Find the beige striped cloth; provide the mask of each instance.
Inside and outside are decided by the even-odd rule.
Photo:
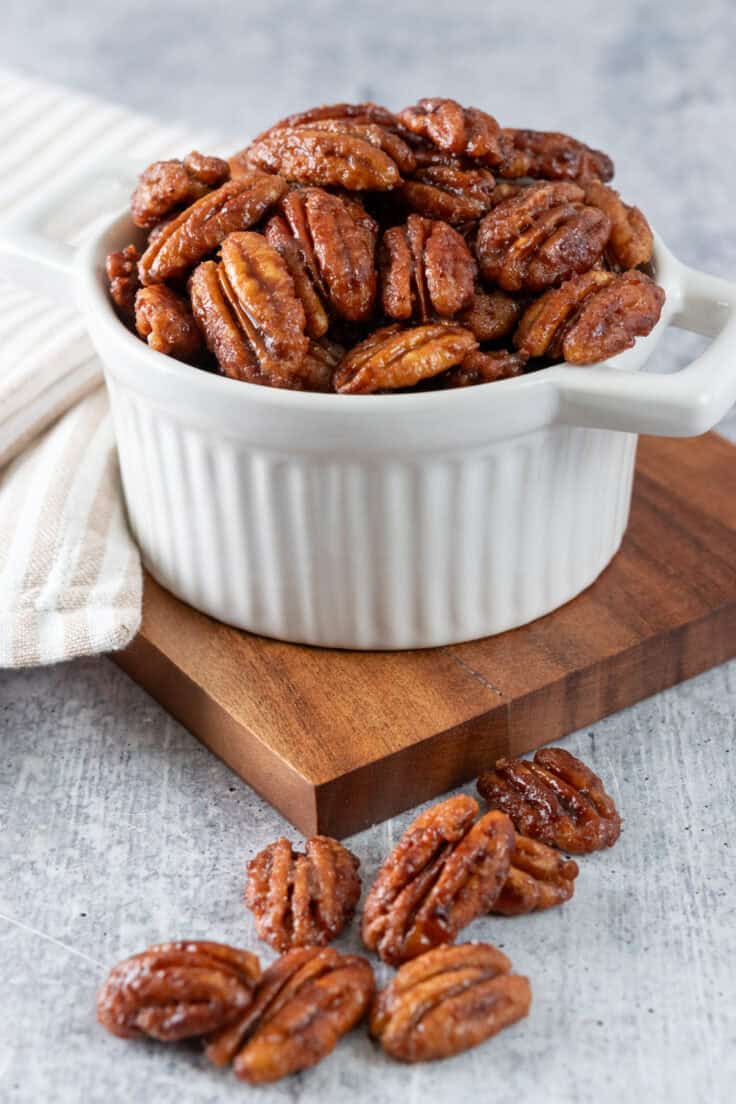
[[[38,665],[123,648],[140,625],[142,580],[140,558],[126,524],[109,409],[98,361],[76,312],[41,299],[3,278],[0,253],[0,667]],[[13,209],[79,156],[96,149],[102,162],[124,157],[137,166],[207,144],[207,138],[156,123],[118,107],[0,70],[0,217],[12,220]],[[48,223],[55,237],[73,242],[111,200],[104,196],[76,197],[72,210],[57,211]]]

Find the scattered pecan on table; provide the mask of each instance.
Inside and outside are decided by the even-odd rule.
[[[237,1021],[210,1036],[206,1052],[211,1061],[220,1067],[231,1062],[237,1076],[253,1084],[271,1082],[316,1064],[332,1051],[340,1037],[355,1027],[368,1010],[375,988],[372,967],[360,956],[339,954],[331,948],[308,947],[291,949],[264,971],[250,1007]]]
[[[398,1060],[410,1063],[447,1058],[479,1044],[527,1015],[531,1001],[531,991],[528,979],[511,973],[511,961],[500,951],[487,943],[470,943],[454,946],[441,946],[401,966],[392,981],[376,996],[370,1016],[370,1031],[387,1053]]]
[[[510,820],[504,813],[491,812],[477,820],[478,803],[468,795],[458,795],[428,809],[414,820],[383,864],[365,902],[362,923],[363,942],[386,962],[394,965],[423,954],[438,945],[452,942],[460,930],[478,916],[491,911],[507,879],[516,835]]]
[[[574,895],[574,882],[580,872],[577,863],[572,860],[563,858],[558,851],[538,841],[517,833],[509,873],[499,896],[493,905],[492,912],[508,916],[514,916],[547,909],[563,903]]]
[[[519,833],[552,847],[573,853],[585,853],[612,846],[620,835],[621,821],[612,798],[607,794],[599,777],[580,760],[562,748],[544,748],[535,753],[533,760],[499,759],[494,770],[481,774],[477,784],[479,792],[493,809],[501,810],[510,817]]]
[[[359,860],[335,839],[323,836],[316,836],[306,841],[304,853],[296,852],[288,839],[281,838],[268,846],[249,862],[245,903],[254,913],[259,937],[280,952],[296,947],[324,945],[337,936],[351,919],[360,895]]]

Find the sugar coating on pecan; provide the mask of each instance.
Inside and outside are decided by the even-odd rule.
[[[325,945],[342,931],[352,916],[360,895],[359,859],[336,840],[326,836],[315,836],[306,841],[304,853],[295,851],[290,841],[282,837],[267,847],[249,862],[245,902],[254,913],[259,937],[280,952],[296,947]]]
[[[392,981],[378,993],[372,1007],[369,1025],[371,1034],[393,1058],[406,1062],[428,1061],[446,1058],[476,1046],[527,1015],[531,1004],[531,989],[527,978],[511,973],[511,962],[501,951],[489,944],[468,943],[455,946],[441,946],[401,966]]]
[[[539,291],[581,272],[589,270],[603,252],[610,232],[610,221],[600,209],[583,204],[584,193],[577,185],[567,182],[535,184],[494,207],[480,223],[476,243],[476,251],[483,277],[508,291]]]
[[[534,839],[517,834],[511,858],[511,868],[503,888],[492,909],[493,913],[509,916],[523,915],[557,906],[569,900],[574,895],[574,882],[580,872],[577,863],[570,859],[563,858],[560,852]]]
[[[507,336],[513,332],[527,305],[526,301],[515,298],[500,290],[488,291],[476,286],[472,300],[467,308],[459,312],[457,320],[463,325],[470,329],[479,342],[496,341]]]
[[[389,155],[366,139],[350,133],[333,132],[305,126],[275,129],[230,160],[234,174],[241,172],[241,165],[279,174],[290,181],[319,186],[338,186],[357,191],[371,190],[380,191],[394,188],[400,183],[401,177],[397,164]]]
[[[359,118],[325,118],[307,123],[299,124],[295,129],[323,130],[331,133],[352,135],[361,139],[382,150],[394,161],[401,174],[411,174],[416,169],[416,158],[412,149],[396,131],[385,126]]]
[[[652,260],[653,246],[653,235],[647,219],[638,207],[627,205],[621,199],[617,191],[598,181],[592,181],[585,186],[585,200],[587,204],[597,207],[605,213],[611,225],[610,235],[606,247],[606,253],[613,266],[620,271],[647,264]]]
[[[600,778],[580,760],[562,748],[544,748],[536,753],[533,760],[499,759],[494,770],[482,774],[478,780],[478,790],[493,809],[501,810],[509,816],[520,834],[571,853],[584,853],[612,846],[620,835],[621,821],[612,798],[606,793]]]
[[[444,164],[436,164],[417,169],[401,186],[400,195],[406,206],[417,213],[444,220],[454,225],[459,225],[480,218],[492,208],[495,180],[490,170],[482,168],[470,168]]]
[[[508,875],[514,840],[513,826],[503,813],[487,814],[475,822],[479,804],[468,795],[458,795],[430,808],[414,820],[383,864],[367,896],[362,921],[362,937],[366,946],[390,964],[396,964],[423,954],[436,945],[453,942],[459,931],[476,917],[490,911]]]
[[[383,236],[381,262],[383,310],[389,317],[398,320],[416,319],[427,322],[432,316],[451,317],[471,304],[474,292],[476,264],[462,236],[447,223],[411,214],[405,225],[388,229]]]
[[[251,172],[227,183],[202,197],[169,222],[150,242],[139,263],[139,276],[144,285],[185,278],[194,266],[215,250],[230,233],[248,229],[273,207],[287,190],[287,183],[278,176],[257,172]]]
[[[465,108],[452,99],[426,98],[400,112],[398,116],[400,122],[408,131],[421,137],[441,150],[457,155],[462,155],[478,162],[492,166],[499,164],[503,159],[505,153],[500,126],[494,118],[482,110],[472,107]]]
[[[345,394],[366,394],[409,387],[432,377],[461,362],[478,345],[470,330],[448,323],[438,322],[406,328],[396,324],[379,329],[347,353],[336,370],[334,380],[335,390]]]
[[[487,351],[477,350],[468,354],[461,364],[447,371],[440,381],[445,388],[459,388],[513,378],[522,375],[528,359],[526,354],[500,350]]]
[[[125,317],[132,317],[134,310],[136,294],[140,286],[137,269],[139,254],[135,246],[131,244],[120,251],[114,251],[107,255],[105,265],[110,296],[118,309]]]
[[[282,257],[259,233],[247,231],[230,234],[221,244],[221,263],[203,262],[193,273],[189,286],[193,310],[210,350],[216,357],[223,373],[234,378],[269,383],[273,386],[301,386],[303,365],[309,348],[304,308],[296,293],[293,280]]]
[[[504,128],[502,132],[504,156],[497,168],[499,175],[509,178],[528,177],[553,180],[567,179],[581,181],[596,179],[608,182],[614,175],[614,164],[608,156],[563,133],[526,129]]]
[[[228,180],[230,173],[228,163],[220,158],[204,155],[195,150],[182,160],[175,159],[155,162],[142,173],[131,200],[131,209],[134,223],[142,228],[150,229],[175,210],[189,205]]]
[[[642,272],[635,269],[619,275],[601,269],[592,269],[541,295],[524,313],[514,336],[515,347],[533,357],[545,356],[578,364],[595,363],[622,352],[634,344],[635,337],[649,334],[660,318],[665,296],[664,291]]]
[[[263,973],[251,1007],[236,1022],[211,1036],[206,1053],[218,1067],[233,1061],[236,1075],[253,1084],[268,1083],[315,1065],[332,1051],[340,1037],[352,1029],[367,1013],[375,988],[372,969],[367,961],[359,956],[339,954],[331,948],[309,947],[289,950]]]
[[[202,349],[202,337],[187,299],[162,284],[139,289],[135,299],[135,323],[138,334],[156,351],[182,361],[192,363],[196,361]]]
[[[97,1019],[112,1034],[125,1038],[147,1035],[162,1041],[172,1041],[207,1034],[232,1022],[251,1005],[260,970],[258,959],[249,952],[221,944],[203,941],[183,941],[155,945],[115,966],[98,994]]]

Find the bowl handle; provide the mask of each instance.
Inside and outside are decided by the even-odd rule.
[[[614,369],[610,366],[564,367],[556,372],[560,400],[559,419],[569,424],[665,436],[696,436],[712,428],[727,412],[736,399],[736,284],[685,266],[665,251],[670,324],[714,339],[701,355],[680,371],[668,375]]]
[[[33,291],[66,305],[76,305],[75,281],[73,275],[75,247],[62,237],[51,232],[54,222],[73,223],[75,239],[105,212],[119,206],[129,198],[136,173],[129,163],[108,161],[90,158],[76,162],[71,170],[62,173],[13,210],[9,218],[0,220],[0,270],[2,274]]]

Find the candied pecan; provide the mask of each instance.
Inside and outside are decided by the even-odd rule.
[[[468,354],[461,364],[451,369],[443,375],[439,381],[446,388],[457,388],[498,381],[502,379],[513,378],[522,374],[528,358],[525,354],[513,353],[505,350],[485,351],[477,350]]]
[[[460,362],[478,345],[471,332],[459,326],[439,322],[406,329],[399,325],[391,325],[378,330],[348,352],[336,370],[334,382],[337,391],[347,394],[367,394],[372,392],[410,387],[423,380],[434,376]]]
[[[147,229],[152,228],[174,210],[187,206],[228,180],[230,173],[228,163],[220,158],[207,156],[193,150],[183,161],[175,159],[155,162],[142,173],[131,200],[132,217],[137,226]]]
[[[494,177],[489,170],[480,168],[471,169],[450,165],[438,164],[419,169],[401,185],[400,194],[407,207],[416,212],[444,220],[454,225],[458,225],[480,218],[491,209],[495,183]]]
[[[147,1035],[163,1041],[175,1041],[212,1032],[239,1017],[252,1003],[254,989],[260,974],[258,959],[249,952],[217,943],[201,941],[182,941],[156,945],[121,962],[113,969],[97,997],[97,1019],[112,1034],[125,1038]]]
[[[382,243],[382,299],[384,312],[391,318],[402,320],[413,318],[426,321],[434,315],[450,317],[469,305],[473,297],[476,272],[475,262],[462,236],[447,223],[411,215],[404,226],[393,227],[385,232]]]
[[[236,1075],[253,1084],[271,1082],[314,1065],[331,1052],[339,1039],[356,1025],[366,1013],[374,992],[373,972],[368,962],[360,956],[339,954],[331,948],[309,947],[290,950],[270,966],[263,974],[251,1007],[237,1021],[210,1037],[206,1054],[219,1067],[233,1060]]]
[[[152,349],[185,362],[195,362],[202,349],[202,338],[188,301],[163,284],[157,284],[138,290],[135,301],[135,318],[136,330]]]
[[[358,123],[378,124],[385,127],[394,128],[399,124],[396,116],[383,106],[369,101],[357,104],[343,103],[317,106],[288,116],[274,124],[257,136],[256,141],[275,130],[296,127],[325,121],[346,120]]]
[[[112,252],[107,256],[105,264],[110,296],[123,315],[130,317],[134,310],[136,293],[140,286],[137,270],[139,256],[138,251],[134,245],[130,244],[121,251]]]
[[[459,931],[476,917],[490,911],[508,875],[514,840],[513,826],[505,814],[486,814],[474,823],[479,806],[470,796],[459,795],[430,808],[414,820],[383,864],[367,897],[362,920],[362,938],[368,948],[376,951],[385,962],[396,964],[422,954],[438,944],[452,942]]]
[[[575,274],[589,270],[603,252],[610,230],[610,222],[601,210],[583,204],[584,193],[577,185],[567,182],[535,184],[496,206],[480,223],[476,243],[476,250],[483,278],[498,284],[506,291],[542,290]]]
[[[510,973],[511,961],[500,951],[489,944],[469,943],[455,946],[441,946],[401,966],[393,979],[375,998],[370,1017],[370,1032],[389,1055],[403,1062],[427,1061],[450,1057],[481,1043],[527,1015],[532,1000],[528,978]]]
[[[382,150],[395,162],[401,174],[410,174],[416,169],[416,158],[411,148],[396,131],[361,119],[329,118],[298,125],[295,129],[303,129],[322,130],[333,133],[351,134]]]
[[[295,292],[293,281],[283,259],[261,234],[254,232],[231,233],[221,245],[221,263],[203,262],[193,273],[189,286],[193,310],[210,350],[216,357],[224,374],[234,378],[280,386],[299,387],[309,343],[305,331],[306,320],[303,307]]]
[[[492,912],[508,916],[521,915],[550,908],[568,901],[574,895],[574,881],[580,872],[577,863],[569,859],[563,859],[559,852],[536,840],[517,834],[508,877],[500,894],[493,906]]]
[[[620,834],[620,818],[612,798],[605,792],[601,780],[585,764],[562,748],[544,748],[536,753],[533,760],[499,759],[494,770],[483,774],[478,779],[478,790],[491,807],[507,813],[521,834],[571,853],[584,853],[612,846]]]
[[[333,195],[317,187],[289,193],[282,201],[281,214],[273,217],[266,228],[266,238],[283,258],[293,278],[296,290],[304,306],[309,336],[318,338],[325,334],[329,324],[328,309],[347,321],[364,321],[370,317],[374,306],[377,282],[374,261],[377,226],[358,201]]]
[[[659,319],[665,296],[664,291],[642,272],[633,269],[619,276],[601,269],[594,269],[570,280],[540,296],[525,312],[514,337],[515,347],[533,357],[544,356],[581,364],[598,362],[632,347],[636,336],[647,336]]]
[[[302,372],[304,390],[326,393],[334,391],[333,379],[336,368],[345,355],[345,347],[325,337],[317,341],[310,341]]]
[[[651,261],[653,250],[653,235],[647,219],[638,207],[626,205],[615,190],[596,180],[585,186],[585,200],[588,205],[597,207],[605,213],[612,225],[606,249],[609,260],[619,271],[647,264]]]
[[[398,119],[406,129],[432,143],[441,150],[457,155],[463,155],[481,163],[493,166],[502,161],[505,153],[500,126],[492,116],[474,107],[465,108],[452,99],[427,98],[399,112]]]
[[[162,231],[151,240],[139,264],[140,280],[145,285],[182,278],[208,254],[215,250],[227,235],[235,231],[246,230],[257,222],[281,197],[287,190],[286,182],[278,176],[257,172],[251,172],[226,183],[216,190],[205,195],[165,225]]]
[[[457,316],[457,321],[472,331],[479,342],[495,341],[506,336],[512,332],[525,309],[526,303],[513,297],[502,291],[485,291],[477,286],[471,304]]]
[[[360,895],[359,860],[336,840],[325,836],[316,836],[306,841],[306,853],[295,852],[289,840],[282,837],[259,853],[248,865],[246,904],[255,913],[258,936],[275,949],[282,952],[293,947],[324,945],[336,937],[350,920]]]
[[[234,173],[240,174],[242,166],[278,173],[290,181],[321,186],[340,186],[352,191],[393,189],[402,181],[397,164],[389,155],[366,139],[350,133],[334,133],[316,128],[298,126],[277,129],[268,133],[230,160]]]
[[[593,179],[610,180],[614,174],[613,162],[608,156],[563,133],[525,129],[503,128],[502,137],[505,154],[498,167],[498,174],[506,178],[529,177],[553,180],[586,180]]]

